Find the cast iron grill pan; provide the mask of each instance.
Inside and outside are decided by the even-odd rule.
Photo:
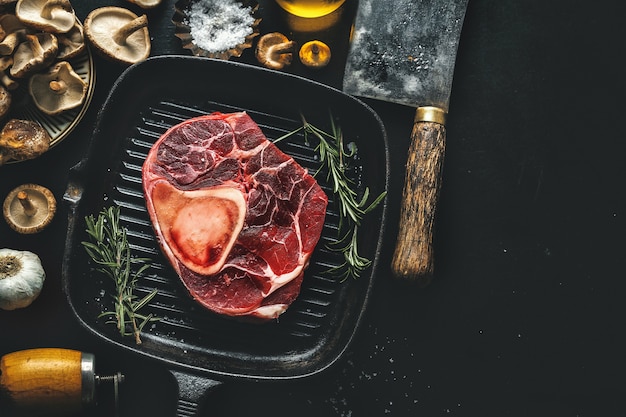
[[[217,111],[224,112],[247,111],[271,141],[302,126],[300,114],[316,125],[328,129],[331,114],[342,128],[347,141],[354,141],[359,149],[356,160],[349,166],[349,174],[360,194],[368,186],[373,196],[387,189],[388,173],[387,145],[384,129],[377,115],[365,104],[332,88],[297,77],[233,62],[182,56],[162,56],[149,59],[126,70],[116,83],[99,115],[89,154],[72,170],[65,197],[70,213],[63,268],[64,290],[74,313],[84,327],[109,343],[165,363],[173,370],[181,388],[181,404],[193,405],[198,398],[186,399],[181,378],[196,378],[210,385],[212,381],[238,377],[258,379],[282,379],[302,377],[319,372],[334,363],[346,348],[356,330],[367,303],[377,265],[384,223],[385,204],[364,219],[359,237],[360,252],[374,262],[358,279],[341,280],[326,271],[343,262],[342,255],[326,247],[336,240],[339,217],[333,193],[322,170],[316,177],[330,200],[321,239],[307,269],[299,297],[278,320],[261,324],[238,321],[213,314],[192,299],[159,249],[145,205],[141,179],[141,167],[152,144],[170,127],[190,118]],[[97,318],[101,312],[112,308],[113,283],[95,270],[80,242],[87,240],[84,217],[111,205],[120,206],[122,226],[126,227],[134,256],[151,258],[152,266],[141,278],[137,293],[140,297],[157,287],[158,295],[141,311],[160,317],[160,321],[143,329],[141,345],[136,345],[132,337],[121,338],[114,325]],[[314,174],[320,167],[314,144],[298,133],[276,145]]]

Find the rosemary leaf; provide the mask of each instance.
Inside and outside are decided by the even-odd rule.
[[[149,303],[154,297],[157,293],[157,289],[155,289],[147,295],[142,299],[135,304],[135,311],[136,311],[140,309]]]
[[[112,280],[115,285],[116,293],[113,297],[114,311],[104,311],[98,317],[114,318],[114,320],[107,320],[106,323],[115,323],[121,336],[134,336],[136,344],[141,344],[140,332],[147,322],[160,320],[150,314],[147,317],[137,312],[150,302],[157,293],[156,288],[140,300],[134,293],[139,278],[151,265],[149,258],[137,258],[132,256],[126,229],[120,226],[119,218],[120,214],[120,207],[110,207],[107,209],[103,209],[95,219],[92,215],[85,217],[86,231],[90,239],[81,243],[92,260],[98,266],[97,270]],[[142,264],[133,274],[131,267],[136,264]]]
[[[357,236],[358,226],[355,225],[343,238],[335,242],[331,245],[331,249],[342,252],[344,256],[344,262],[338,266],[331,268],[330,271],[340,276],[342,281],[349,278],[357,279],[361,273],[371,265],[371,261],[368,259],[359,255],[358,250],[358,241]]]

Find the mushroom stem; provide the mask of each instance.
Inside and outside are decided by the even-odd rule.
[[[34,216],[37,212],[37,207],[33,205],[32,201],[31,201],[27,192],[23,190],[22,190],[17,193],[17,198],[21,204],[24,210],[24,214],[29,217],[30,217]]]
[[[270,58],[265,64],[268,68],[280,70],[286,65],[291,62],[291,58],[284,58],[288,60],[281,59],[281,55],[291,56],[295,47],[296,43],[293,41],[286,42],[273,45],[267,46],[267,53]]]
[[[18,83],[6,74],[6,70],[13,64],[13,59],[11,55],[5,56],[0,57],[0,81],[4,86],[7,90],[12,91],[16,89],[19,85]]]
[[[63,94],[67,91],[68,87],[66,82],[62,80],[53,80],[49,82],[49,87],[51,91],[57,94]]]
[[[52,19],[52,11],[56,8],[60,8],[68,12],[72,12],[72,7],[69,0],[50,0],[45,3],[42,9],[40,15],[43,18],[48,20]]]
[[[146,15],[142,15],[129,22],[123,26],[118,29],[113,36],[113,40],[119,45],[125,45],[127,38],[135,32],[148,26],[148,21]]]
[[[4,56],[0,57],[0,70],[3,71],[7,70],[13,63],[13,59],[12,56]]]
[[[294,49],[296,43],[293,41],[287,41],[289,42],[280,43],[269,47],[268,50],[271,55],[271,56],[275,56],[287,53],[292,53]]]
[[[5,73],[1,73],[0,76],[0,81],[4,86],[7,90],[12,91],[16,90],[19,86],[19,83],[10,77]]]
[[[8,34],[6,36],[0,43],[0,55],[7,56],[11,55],[15,49],[18,44],[20,43],[23,38],[26,31],[22,29]]]

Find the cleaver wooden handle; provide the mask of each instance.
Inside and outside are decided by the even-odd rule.
[[[443,162],[445,151],[446,131],[445,124],[446,112],[436,107],[419,107],[416,112],[408,155],[400,214],[399,232],[392,262],[392,271],[397,277],[414,281],[421,286],[429,285],[434,272],[433,243],[433,233],[436,208],[439,195]]]

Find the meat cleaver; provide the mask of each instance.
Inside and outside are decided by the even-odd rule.
[[[343,89],[348,94],[402,104],[417,108],[411,135],[400,214],[399,232],[392,262],[392,271],[396,276],[416,281],[423,285],[429,284],[434,272],[433,249],[433,229],[437,202],[439,194],[446,136],[445,122],[448,111],[456,54],[468,0],[359,0],[344,74]]]

